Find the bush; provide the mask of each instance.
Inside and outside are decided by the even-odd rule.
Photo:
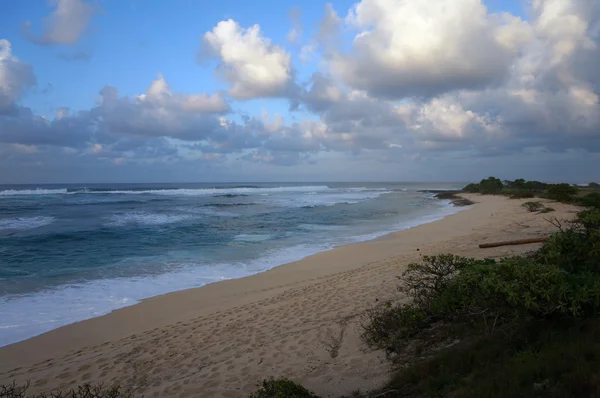
[[[565,322],[560,321],[530,322],[515,331],[483,338],[471,344],[458,344],[431,357],[413,364],[399,371],[382,391],[372,395],[388,398],[397,397],[484,397],[493,398],[516,397],[549,397],[553,398],[576,397],[596,397],[600,388],[600,320]]]
[[[400,352],[410,340],[409,339],[415,336],[428,326],[431,322],[429,315],[424,311],[410,305],[404,304],[398,304],[394,305],[389,302],[384,305],[367,310],[362,324],[363,330],[361,334],[362,339],[370,346],[385,350],[388,354]]]
[[[549,213],[555,211],[555,209],[550,207],[544,207],[541,211],[540,209],[540,213]]]
[[[511,191],[509,196],[511,199],[515,199],[534,198],[535,196],[536,195],[532,192],[524,190],[519,190],[515,191]]]
[[[463,191],[469,193],[478,193],[480,188],[479,186],[480,185],[475,183],[471,183],[469,184],[463,188]]]
[[[544,205],[540,202],[529,201],[522,204],[522,206],[530,212],[534,212],[541,211],[544,207]]]
[[[439,297],[443,291],[457,274],[460,271],[477,264],[477,260],[462,257],[449,254],[442,254],[437,256],[424,256],[422,263],[411,263],[398,279],[400,280],[399,291],[408,295],[411,299],[413,305],[422,310],[430,312],[434,300]],[[487,263],[494,260],[483,260]]]
[[[534,256],[505,258],[497,262],[491,259],[481,260],[468,259],[451,255],[425,256],[422,262],[410,264],[402,275],[398,289],[407,295],[411,301],[407,304],[396,304],[388,303],[384,306],[371,310],[364,325],[363,339],[369,344],[399,354],[411,339],[419,339],[421,334],[429,331],[436,322],[443,322],[447,324],[469,324],[481,332],[492,333],[497,328],[514,326],[531,319],[547,319],[557,316],[572,318],[594,316],[600,309],[600,210],[590,209],[579,213],[578,220],[568,228],[551,236]]]
[[[257,391],[250,395],[250,398],[319,398],[318,396],[300,385],[290,380],[283,378],[279,379],[274,379],[264,380],[259,384],[259,388]]]
[[[596,189],[600,189],[600,184],[599,184],[595,182],[592,182],[588,184],[588,188]]]
[[[600,193],[596,192],[592,192],[582,197],[577,200],[577,203],[583,206],[590,207],[594,207],[600,209]]]
[[[578,213],[578,219],[572,224],[570,228],[552,235],[544,244],[536,255],[538,261],[548,264],[555,264],[569,273],[574,277],[580,275],[584,278],[592,278],[591,273],[600,275],[600,209],[590,209]]]
[[[133,398],[133,393],[128,390],[123,390],[119,387],[104,388],[102,384],[98,384],[94,385],[90,384],[84,384],[68,391],[52,391],[47,393],[27,394],[29,383],[22,385],[18,385],[14,383],[9,385],[0,385],[0,398]]]
[[[550,199],[561,202],[569,202],[573,200],[573,197],[578,193],[578,188],[565,183],[560,184],[552,184],[548,186],[545,196]]]
[[[479,193],[484,194],[499,194],[503,187],[503,184],[500,179],[493,177],[489,177],[486,179],[482,179],[479,184]]]

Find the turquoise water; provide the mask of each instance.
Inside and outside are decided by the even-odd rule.
[[[145,298],[226,279],[244,277],[339,245],[372,239],[387,233],[438,219],[457,211],[448,202],[434,199],[431,194],[417,191],[422,189],[457,188],[463,184],[331,183],[298,184],[139,184],[68,186],[0,186],[0,345],[6,345],[70,323],[105,314],[115,309],[134,304]]]

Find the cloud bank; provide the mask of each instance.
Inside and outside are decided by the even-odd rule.
[[[344,13],[326,4],[322,21],[309,36],[299,22],[300,11],[292,12],[293,25],[288,38],[299,49],[298,60],[319,60],[318,68],[300,82],[292,52],[264,35],[259,25],[244,27],[232,19],[221,21],[200,37],[199,60],[216,63],[215,75],[228,86],[226,91],[213,93],[174,93],[160,74],[141,95],[122,97],[116,87],[102,87],[96,107],[72,114],[62,109],[50,120],[19,104],[28,88],[36,83],[32,67],[16,58],[7,40],[0,41],[0,148],[13,159],[46,159],[45,155],[62,153],[76,159],[93,159],[117,166],[140,164],[196,164],[224,169],[243,163],[262,171],[264,166],[302,166],[313,171],[337,161],[351,176],[352,168],[377,171],[394,164],[425,176],[448,164],[473,170],[469,163],[482,165],[477,172],[503,166],[518,173],[526,166],[543,171],[534,163],[558,159],[576,172],[586,158],[592,168],[600,165],[600,4],[593,1],[567,0],[530,0],[527,18],[489,11],[481,0],[361,0]],[[75,42],[94,13],[77,2],[64,0],[50,18],[44,35],[50,43]],[[291,103],[290,115],[248,115],[237,108],[260,98],[274,98]],[[68,33],[58,33],[50,27],[60,18],[60,9],[76,10],[85,22]]]

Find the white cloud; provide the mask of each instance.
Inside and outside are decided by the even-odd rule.
[[[73,44],[77,42],[85,32],[91,19],[98,10],[97,6],[82,0],[53,0],[52,3],[56,5],[56,9],[47,17],[45,18],[43,32],[39,37],[30,32],[31,23],[27,21],[24,25],[26,35],[29,40],[40,45],[64,45]]]
[[[188,112],[197,113],[223,113],[231,110],[228,104],[222,96],[218,93],[210,95],[205,93],[201,94],[176,94],[172,93],[168,84],[161,73],[151,84],[145,94],[139,95],[136,99],[140,105],[147,103],[157,107],[175,109]]]
[[[450,142],[459,142],[464,149],[477,144],[482,144],[500,138],[502,134],[502,125],[488,114],[481,115],[469,109],[465,109],[458,99],[452,96],[446,96],[439,98],[435,98],[426,103],[416,105],[412,119],[406,126],[415,133],[414,141],[427,143],[430,150],[434,141],[442,144]]]
[[[8,40],[0,39],[0,114],[7,112],[14,108],[14,103],[20,99],[27,87],[33,86],[36,82],[32,67],[28,64],[21,61],[12,55],[11,44]]]
[[[220,21],[213,30],[204,34],[202,39],[204,52],[219,59],[220,63],[218,70],[219,75],[226,81],[231,84],[229,94],[236,98],[245,99],[260,97],[282,96],[292,82],[292,67],[290,54],[280,47],[272,44],[270,40],[261,34],[259,25],[254,25],[247,29],[242,28],[235,20]]]
[[[523,44],[528,41],[530,33],[527,24],[514,17],[491,15],[480,0],[363,0],[352,8],[346,19],[347,23],[360,30],[354,40],[352,54],[336,54],[332,56],[332,68],[345,82],[354,87],[366,90],[374,95],[395,98],[401,98],[416,95],[432,95],[458,88],[475,88],[499,82],[504,78],[512,61]]]

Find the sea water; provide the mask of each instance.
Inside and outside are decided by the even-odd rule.
[[[271,183],[265,184],[147,184],[16,186],[0,186],[0,346],[16,342],[70,323],[102,315],[152,296],[258,273],[336,246],[372,239],[385,234],[439,219],[459,210],[446,201],[438,200],[423,190],[459,188],[461,184],[335,183],[294,184]]]

